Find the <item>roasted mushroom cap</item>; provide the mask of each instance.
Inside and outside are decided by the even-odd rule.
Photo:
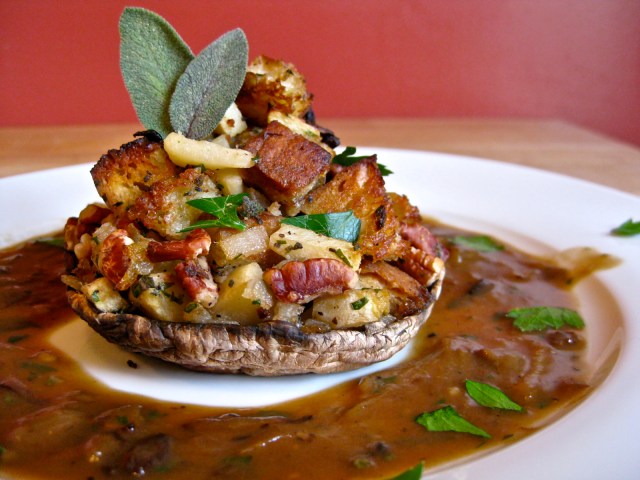
[[[97,332],[109,341],[127,350],[158,358],[194,370],[216,373],[241,373],[257,376],[274,376],[310,373],[329,373],[356,369],[370,364],[388,359],[406,345],[427,319],[440,292],[444,275],[444,268],[430,288],[431,300],[425,309],[419,314],[397,319],[382,320],[359,329],[343,330],[333,330],[326,333],[305,333],[295,326],[285,322],[267,322],[253,326],[164,322],[129,313],[104,313],[97,311],[83,294],[69,289],[68,296],[72,308]]]

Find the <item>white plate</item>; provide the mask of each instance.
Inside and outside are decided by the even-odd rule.
[[[637,478],[640,470],[640,387],[635,377],[640,361],[640,237],[624,238],[610,236],[609,230],[629,218],[640,217],[640,198],[608,188],[547,172],[480,159],[424,152],[361,148],[358,153],[378,153],[379,161],[392,169],[394,174],[386,178],[389,190],[404,193],[425,213],[446,223],[491,234],[533,253],[546,254],[577,246],[589,246],[617,256],[624,261],[618,267],[601,272],[581,283],[577,291],[581,304],[580,310],[588,325],[589,358],[594,367],[594,382],[600,383],[593,393],[572,411],[541,431],[511,446],[471,460],[467,460],[428,475],[432,479],[568,479]],[[145,376],[144,393],[159,398],[173,398],[169,391],[188,391],[185,397],[176,401],[198,403],[197,398],[213,399],[205,403],[228,404],[234,397],[223,398],[214,390],[228,381],[246,398],[265,398],[267,402],[283,401],[284,397],[272,395],[274,391],[285,391],[287,397],[299,396],[364,373],[279,379],[226,378],[186,372],[157,362],[134,357],[140,368],[133,370],[126,367],[126,359],[133,358],[105,342],[82,324],[74,322],[56,333],[52,339],[101,379],[129,390]],[[68,216],[76,215],[85,204],[98,199],[89,174],[89,164],[0,179],[0,247],[61,228]],[[85,356],[87,352],[96,348],[103,353]]]

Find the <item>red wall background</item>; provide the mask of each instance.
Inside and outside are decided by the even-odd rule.
[[[136,120],[119,72],[118,18],[125,5],[145,6],[166,17],[196,53],[221,34],[240,25],[249,39],[251,57],[261,53],[294,62],[306,77],[310,90],[316,94],[315,109],[318,117],[470,117],[506,117],[561,118],[640,145],[640,2],[636,0],[335,0],[309,1],[275,0],[176,1],[34,0],[0,0],[0,122],[1,126],[120,122]]]

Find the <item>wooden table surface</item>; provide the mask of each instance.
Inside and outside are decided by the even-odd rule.
[[[333,129],[344,145],[375,146],[446,152],[487,158],[549,170],[609,186],[640,196],[640,149],[636,147],[561,121],[549,120],[431,119],[319,119],[322,125]],[[135,124],[110,124],[77,126],[0,128],[0,177],[61,166],[96,161],[101,154],[132,139],[132,134],[142,128]]]

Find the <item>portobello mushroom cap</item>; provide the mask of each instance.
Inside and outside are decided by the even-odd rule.
[[[440,293],[445,272],[443,268],[429,287],[430,299],[425,309],[417,314],[398,319],[391,317],[357,329],[334,330],[324,333],[305,333],[295,326],[286,322],[266,322],[251,326],[212,323],[204,324],[165,322],[130,313],[105,313],[98,311],[82,293],[69,289],[67,294],[69,302],[76,313],[104,338],[131,352],[140,353],[180,365],[188,369],[216,373],[240,373],[256,376],[275,376],[311,373],[327,373],[351,370],[388,359],[404,347],[425,323]]]

